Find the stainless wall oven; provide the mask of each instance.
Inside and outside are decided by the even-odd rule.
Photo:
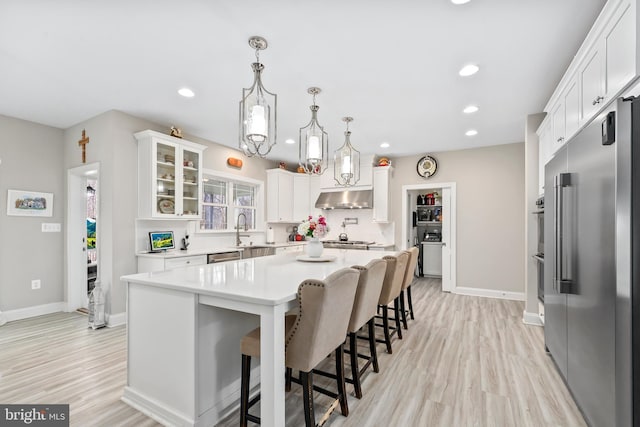
[[[536,202],[536,211],[533,212],[537,220],[537,253],[533,257],[537,264],[537,291],[538,299],[542,302],[544,302],[544,197],[540,197]]]

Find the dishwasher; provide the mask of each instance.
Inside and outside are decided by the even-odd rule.
[[[209,254],[207,256],[207,262],[208,264],[241,259],[241,255],[240,251],[230,251],[228,252],[224,252]]]

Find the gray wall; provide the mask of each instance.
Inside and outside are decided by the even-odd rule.
[[[168,134],[169,126],[163,126],[117,111],[110,111],[65,130],[65,169],[82,165],[78,143],[82,130],[85,129],[91,141],[87,146],[87,163],[100,162],[100,238],[100,279],[107,288],[107,312],[114,314],[124,312],[126,307],[126,297],[123,286],[118,279],[123,275],[137,273],[137,262],[135,254],[135,221],[137,217],[137,143],[133,133],[149,129]],[[185,133],[184,138],[191,141],[201,143],[208,147],[204,153],[203,163],[205,168],[225,171],[266,181],[266,169],[274,167],[275,163],[268,160],[253,158],[249,159],[236,150]],[[240,170],[226,166],[226,159],[231,156],[241,158],[245,166]]]
[[[426,181],[416,174],[416,164],[421,156],[412,156],[393,159],[394,173],[391,182],[391,206],[398,207],[391,210],[395,223],[396,246],[401,247],[402,226],[401,209],[402,185],[445,182],[455,182],[457,189],[457,286],[512,292],[524,292],[524,173],[524,142],[473,149],[433,153],[439,164],[437,174]]]
[[[64,226],[61,233],[41,233],[41,223],[63,223],[66,203],[65,198],[64,175],[62,168],[63,150],[63,130],[0,115],[0,225],[0,235],[2,239],[0,246],[0,311],[6,311],[63,301],[63,248]],[[7,189],[26,190],[53,193],[53,217],[29,217],[7,216]],[[40,279],[42,283],[40,290],[31,290],[31,279]]]

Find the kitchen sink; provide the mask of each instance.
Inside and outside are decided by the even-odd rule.
[[[243,249],[242,254],[242,259],[246,259],[251,258],[266,256],[275,254],[275,247],[270,246],[252,245],[241,245],[236,248]]]

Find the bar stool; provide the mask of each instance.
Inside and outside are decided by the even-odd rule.
[[[373,371],[377,373],[379,369],[377,358],[374,321],[388,263],[382,259],[371,260],[366,266],[352,266],[360,272],[360,276],[353,309],[348,329],[349,343],[349,350],[352,378],[345,381],[353,383],[355,395],[359,400],[362,396],[361,383],[361,377],[369,366],[373,365]],[[357,333],[366,323],[368,327],[368,334],[366,338],[369,342],[370,356],[358,354],[357,339]],[[358,357],[367,360],[363,367],[359,368]]]
[[[352,268],[359,270],[360,274],[354,303],[348,328],[349,348],[346,352],[350,355],[350,362],[352,374],[351,378],[345,377],[346,382],[353,384],[355,395],[359,400],[362,396],[361,383],[361,377],[371,364],[375,373],[379,372],[377,356],[374,323],[378,302],[381,292],[387,266],[387,262],[382,259],[371,260],[366,266],[352,266]],[[369,340],[369,355],[358,353],[357,338]],[[314,369],[314,373],[327,377],[335,379],[335,375],[331,373]],[[357,332],[366,325],[368,325],[368,335],[364,337],[358,337]],[[358,357],[367,361],[363,367],[359,367]]]
[[[354,302],[360,272],[352,268],[344,268],[330,275],[323,280],[305,280],[299,285],[297,295],[299,307],[297,316],[286,316],[285,321],[285,363],[287,368],[299,370],[303,393],[305,423],[306,427],[315,426],[315,420],[313,396],[313,368],[326,358],[327,354],[335,351],[336,363],[337,393],[331,394],[324,392],[339,400],[343,416],[348,416],[348,410],[344,376],[343,345]],[[249,401],[249,390],[251,357],[260,357],[260,328],[256,328],[241,339],[242,364],[240,426],[245,427],[248,421],[259,423],[261,419],[248,413],[249,408],[259,400],[259,395]]]
[[[414,320],[414,316],[411,295],[411,286],[415,278],[415,272],[419,250],[417,247],[412,247],[405,251],[405,252],[409,253],[410,258],[405,273],[400,298],[401,313],[402,317],[402,322],[404,326],[404,329],[407,329],[407,311],[405,308],[405,290],[406,292],[409,309],[409,314],[412,320]]]
[[[400,305],[399,298],[402,287],[406,266],[409,261],[409,254],[404,251],[395,256],[384,256],[383,258],[387,263],[387,268],[380,297],[378,303],[378,308],[382,311],[382,315],[375,317],[382,319],[383,323],[375,325],[383,328],[384,336],[384,340],[376,339],[377,342],[385,343],[387,352],[392,355],[391,338],[396,332],[400,340],[402,337],[400,318]],[[388,306],[392,301],[394,304],[394,317],[389,319]],[[389,326],[389,320],[395,321],[395,328]]]

